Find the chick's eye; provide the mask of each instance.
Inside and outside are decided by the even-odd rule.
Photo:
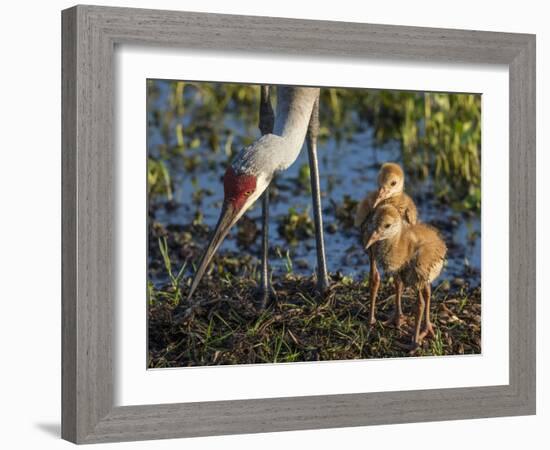
[[[395,180],[391,182],[391,186],[395,186],[396,185],[396,181]]]
[[[384,228],[388,229],[390,226],[389,222],[388,224],[387,222],[384,226]]]

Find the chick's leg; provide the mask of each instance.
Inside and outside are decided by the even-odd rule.
[[[423,317],[425,309],[425,300],[423,294],[422,289],[418,288],[418,296],[417,309],[415,319],[415,333],[413,339],[413,345],[418,346],[421,344],[422,340],[420,333],[421,324]]]
[[[403,320],[403,316],[401,302],[404,286],[399,276],[395,276],[394,282],[395,290],[395,310],[393,315],[391,318],[384,322],[384,324],[389,326],[393,325],[395,328],[400,329]]]
[[[370,291],[370,313],[369,324],[373,326],[376,322],[375,313],[376,315],[376,304],[377,294],[379,289],[380,283],[380,274],[379,274],[372,249],[369,253],[370,261],[370,273],[369,277]]]
[[[423,330],[421,334],[421,339],[427,336],[433,337],[435,334],[432,323],[430,317],[430,313],[431,291],[431,286],[428,284],[422,288],[426,306],[425,307],[425,325]]]

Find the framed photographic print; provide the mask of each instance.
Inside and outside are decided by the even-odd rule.
[[[63,438],[79,443],[167,438],[531,414],[535,411],[535,44],[532,35],[85,6],[63,10]]]

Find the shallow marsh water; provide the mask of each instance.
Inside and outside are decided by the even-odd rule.
[[[377,143],[368,124],[358,123],[356,127],[359,131],[343,139],[336,139],[331,129],[319,145],[319,156],[324,224],[328,269],[361,280],[368,272],[368,259],[358,242],[358,235],[349,222],[352,204],[376,188],[376,178],[380,165],[387,161],[401,162],[401,152],[397,140],[381,145]],[[230,155],[259,136],[256,124],[239,115],[239,108],[235,104],[224,117],[224,128],[232,131],[220,137],[219,151],[213,152],[207,143],[200,142],[178,154],[163,155],[163,160],[169,169],[173,186],[173,201],[167,203],[164,196],[151,199],[150,224],[156,222],[165,227],[189,224],[198,219],[211,229],[216,223],[223,198],[222,177]],[[306,226],[306,232],[291,240],[281,232],[281,225],[292,208],[298,215],[305,212],[312,219],[309,186],[307,153],[305,145],[297,161],[286,171],[278,176],[272,189],[270,212],[270,263],[274,278],[291,270],[298,274],[308,275],[316,269],[315,237]],[[480,285],[481,251],[481,226],[479,214],[460,212],[440,203],[431,192],[432,179],[416,180],[409,175],[406,180],[406,189],[416,202],[421,220],[437,227],[441,232],[449,248],[447,264],[439,280],[464,280],[472,286]],[[157,81],[158,94],[149,107],[148,154],[158,158],[162,147],[175,145],[175,130],[179,120],[183,131],[189,126],[194,116],[186,113],[181,119],[175,117],[166,132],[154,119],[153,115],[170,108],[170,82]],[[260,233],[261,207],[259,201],[230,233],[219,251],[247,252],[257,259],[260,252]],[[150,273],[151,282],[163,284],[166,280],[160,272]],[[194,261],[189,261],[185,274],[192,275]],[[203,237],[198,244],[206,244]],[[238,234],[245,239],[237,239]]]

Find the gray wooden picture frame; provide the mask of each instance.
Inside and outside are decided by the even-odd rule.
[[[535,35],[350,23],[87,6],[78,6],[62,11],[62,403],[62,438],[78,443],[87,443],[261,432],[535,414]],[[115,407],[113,401],[113,328],[115,267],[113,259],[115,198],[114,193],[114,82],[113,55],[116,44],[143,44],[165,47],[320,56],[336,58],[379,58],[416,61],[504,64],[509,68],[510,179],[509,194],[510,265],[509,292],[509,384],[498,386],[261,399]]]

